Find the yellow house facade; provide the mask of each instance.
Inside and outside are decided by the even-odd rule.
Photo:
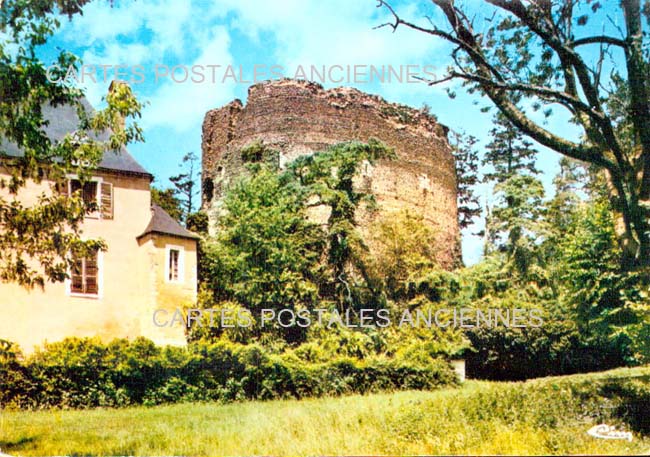
[[[69,176],[67,192],[82,190],[83,197],[96,202],[99,210],[86,216],[82,229],[82,237],[105,240],[108,250],[98,252],[95,257],[76,260],[67,280],[61,283],[47,283],[43,289],[28,290],[16,284],[0,282],[0,306],[4,317],[0,322],[0,338],[18,343],[24,352],[29,353],[44,342],[54,342],[70,336],[87,337],[97,336],[106,341],[116,338],[147,337],[157,344],[183,345],[186,340],[183,326],[157,326],[154,320],[156,310],[164,310],[171,314],[176,309],[195,304],[197,291],[197,237],[174,220],[161,208],[152,204],[150,186],[152,175],[139,165],[127,150],[120,153],[107,152],[91,180],[82,187],[74,176]],[[43,116],[51,119],[55,127],[49,129],[48,135],[56,139],[74,126],[75,115],[65,107],[57,107]],[[40,183],[21,191],[21,198],[36,198],[50,183]],[[18,154],[10,145],[2,144],[5,153]]]

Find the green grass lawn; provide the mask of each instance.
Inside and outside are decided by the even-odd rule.
[[[459,388],[428,392],[398,392],[336,398],[219,404],[186,404],[165,406],[67,411],[3,412],[0,419],[0,448],[5,452],[18,455],[181,455],[198,456],[221,455],[426,454],[637,454],[650,452],[650,438],[635,432],[633,442],[600,440],[587,435],[586,431],[601,420],[597,411],[611,411],[611,405],[601,397],[586,399],[579,394],[602,382],[630,381],[644,385],[650,382],[650,367],[616,370],[599,374],[549,378],[521,383],[496,383],[469,381]],[[629,429],[629,424],[613,419],[613,423]]]

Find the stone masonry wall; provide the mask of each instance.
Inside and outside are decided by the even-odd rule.
[[[440,263],[449,268],[458,263],[460,256],[456,198],[457,194],[454,161],[447,139],[447,129],[436,122],[435,118],[420,110],[386,102],[382,98],[350,88],[338,88],[327,90],[317,83],[284,79],[261,83],[250,87],[246,106],[238,99],[221,108],[209,111],[204,118],[202,139],[203,195],[203,209],[207,211],[212,232],[215,227],[224,190],[231,181],[242,173],[243,165],[240,150],[256,141],[280,152],[279,159],[281,166],[301,155],[324,149],[329,145],[351,140],[366,141],[374,137],[395,149],[398,159],[378,161],[374,166],[363,165],[360,180],[372,190],[379,205],[379,213],[358,215],[363,234],[378,214],[407,209],[419,215],[436,231]]]

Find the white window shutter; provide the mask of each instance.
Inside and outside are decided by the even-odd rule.
[[[114,215],[113,190],[113,186],[111,183],[103,182],[101,184],[101,193],[100,197],[101,211],[101,219],[113,219]]]

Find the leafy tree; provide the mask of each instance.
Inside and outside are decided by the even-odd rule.
[[[591,175],[584,165],[572,159],[562,158],[560,162],[560,170],[553,180],[554,188],[554,196],[546,202],[544,214],[545,228],[544,237],[539,244],[539,251],[542,263],[546,268],[551,287],[553,287],[557,296],[561,293],[558,289],[561,285],[563,276],[566,272],[564,263],[558,261],[563,255],[563,247],[568,233],[572,231],[577,218],[581,217],[579,209],[592,198],[586,188],[593,185]]]
[[[181,222],[183,214],[182,204],[180,200],[176,195],[175,190],[170,188],[163,189],[153,186],[151,188],[151,199],[153,203],[159,206],[163,209],[174,219]]]
[[[139,117],[141,107],[127,85],[119,84],[106,96],[107,108],[91,114],[84,107],[81,91],[67,84],[51,82],[63,78],[70,67],[77,68],[78,58],[65,51],[60,51],[55,62],[59,67],[49,72],[37,56],[38,48],[47,42],[59,26],[59,16],[80,14],[86,0],[47,0],[32,2],[17,0],[5,0],[0,9],[0,172],[3,176],[0,180],[0,280],[17,283],[27,287],[44,286],[46,281],[63,281],[72,262],[72,254],[82,255],[106,245],[100,240],[80,240],[80,230],[87,208],[78,194],[69,198],[56,191],[66,185],[66,174],[77,174],[82,182],[88,179],[106,150],[118,151],[129,142],[143,139],[136,124],[125,126],[124,120],[129,117]],[[43,129],[46,125],[42,109],[49,104],[53,106],[68,105],[75,107],[80,120],[78,129],[55,142],[48,138]],[[49,189],[41,193],[35,203],[25,198],[26,187],[39,182]],[[22,157],[8,154],[10,143],[22,150]]]
[[[197,194],[197,184],[198,163],[199,159],[192,151],[183,156],[182,162],[180,166],[185,168],[184,172],[169,178],[175,188],[175,194],[180,195],[181,209],[181,217],[179,220],[185,223],[187,219],[194,211],[194,198]]]
[[[363,160],[371,163],[376,159],[392,156],[392,152],[379,142],[371,140],[368,144],[354,143],[339,144],[309,156],[304,156],[289,164],[284,171],[279,170],[273,157],[277,154],[257,143],[241,151],[246,157],[246,173],[227,188],[215,237],[203,243],[202,275],[213,297],[205,303],[228,304],[231,308],[238,304],[258,315],[262,308],[302,310],[322,306],[327,309],[334,302],[341,310],[354,309],[369,299],[360,295],[368,288],[375,299],[378,293],[366,265],[367,251],[356,228],[355,214],[361,202],[373,203],[372,196],[352,183]],[[304,341],[307,329],[296,326],[285,328],[277,327],[274,333],[290,343]],[[328,216],[326,229],[309,220],[309,215],[316,206]],[[256,337],[263,336],[258,328]]]
[[[189,215],[186,221],[186,228],[191,231],[202,234],[207,234],[208,230],[208,217],[206,213],[202,212],[196,212]]]
[[[386,25],[396,29],[401,25],[446,41],[453,46],[453,63],[447,75],[429,83],[434,84],[460,79],[471,92],[478,91],[489,98],[510,123],[534,140],[565,156],[590,164],[605,173],[608,183],[608,195],[612,209],[622,221],[616,237],[623,253],[620,260],[625,268],[650,267],[650,131],[647,127],[650,120],[648,56],[648,36],[643,30],[643,16],[650,17],[650,8],[647,0],[641,8],[641,0],[624,0],[606,12],[602,10],[603,3],[589,0],[568,2],[505,0],[486,0],[492,9],[484,8],[479,18],[453,0],[432,0],[440,19],[426,27],[404,19],[384,0],[378,4],[388,9],[395,19]],[[579,142],[554,133],[532,113],[538,109],[548,118],[558,106],[582,132]],[[621,37],[613,36],[610,25],[625,24],[625,30],[620,30]],[[611,97],[617,97],[618,111],[611,111]],[[600,21],[603,27],[584,27],[593,21]],[[616,64],[625,68],[625,75],[616,69]],[[615,66],[607,68],[608,55]],[[531,109],[520,108],[520,102]],[[601,34],[590,31],[603,29]]]
[[[305,203],[306,199],[305,191],[290,172],[280,174],[263,164],[256,164],[253,171],[228,188],[223,203],[224,211],[219,219],[216,238],[206,242],[204,246],[208,285],[217,302],[233,301],[240,304],[257,316],[263,308],[279,309],[288,308],[295,311],[305,308],[313,308],[317,300],[321,272],[319,265],[323,244],[323,235],[319,227],[307,220]],[[306,329],[296,326],[284,329],[278,328],[277,333],[289,342],[303,341]]]
[[[386,214],[372,226],[374,274],[383,279],[380,284],[388,298],[386,306],[396,321],[407,312],[414,316],[433,316],[438,310],[454,308],[458,305],[458,298],[460,294],[458,276],[455,272],[447,271],[440,267],[436,259],[436,241],[435,232],[424,222],[423,218],[408,211],[402,211],[397,213]],[[436,357],[460,355],[468,346],[461,330],[453,326],[444,327],[421,325],[402,325],[394,324],[380,330],[380,336],[385,345],[384,354],[423,363]]]
[[[619,270],[621,251],[616,242],[615,225],[608,202],[596,200],[589,205],[583,205],[579,208],[578,213],[563,244],[561,263],[564,267],[564,280],[565,290],[563,296],[575,314],[578,327],[586,338],[601,340],[613,339],[612,344],[621,347],[628,347],[631,339],[624,329],[632,324],[638,324],[640,316],[648,314],[647,290],[643,286],[638,274],[627,274]],[[645,303],[641,308],[636,306]]]

